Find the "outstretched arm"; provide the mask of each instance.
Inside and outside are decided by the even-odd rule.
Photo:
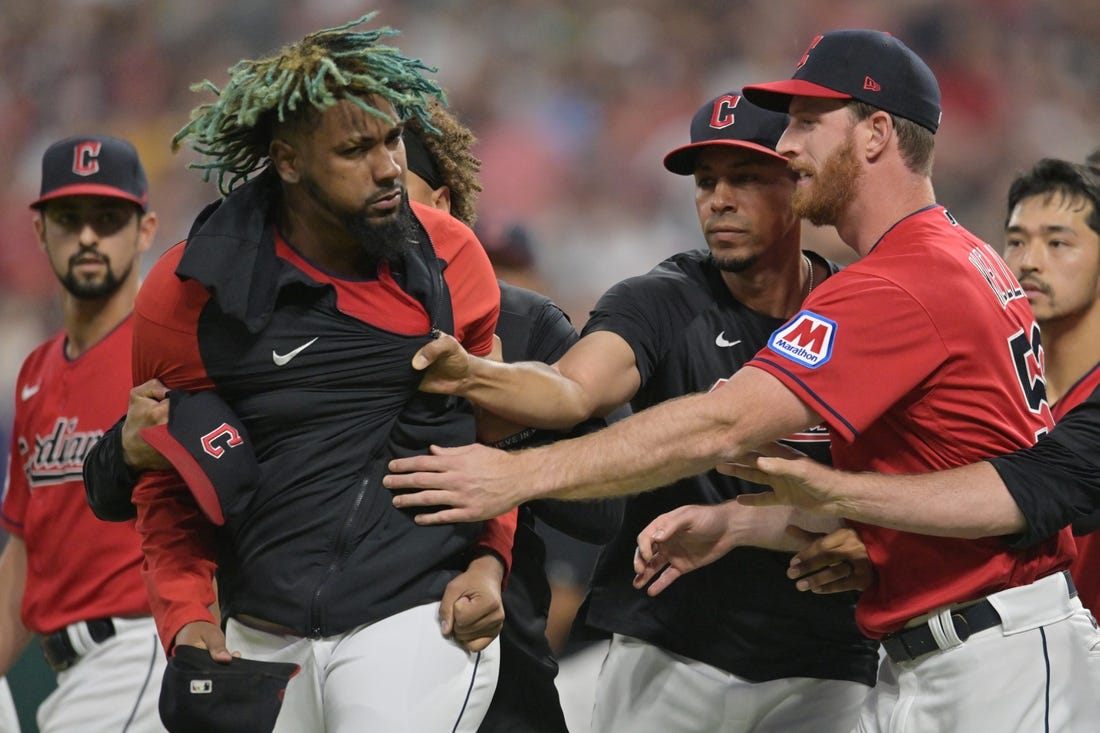
[[[417,516],[417,522],[427,524],[464,521],[493,516],[532,498],[582,499],[626,495],[670,484],[680,478],[700,473],[721,462],[731,460],[754,446],[820,423],[820,418],[770,374],[747,366],[736,373],[725,385],[709,393],[688,396],[656,405],[588,436],[510,454],[480,446],[432,449],[432,454],[392,460],[383,485],[394,490],[427,489],[395,496],[394,504],[401,507],[449,506],[455,508]]]
[[[937,536],[973,538],[1019,533],[1026,528],[1027,522],[996,471],[988,462],[982,462],[950,470],[918,475],[896,475],[842,472],[805,458],[789,458],[760,456],[721,468],[722,472],[747,480],[773,486],[773,492],[740,496],[736,501],[749,506],[793,505],[810,511],[905,531]]]
[[[637,390],[640,382],[632,349],[618,336],[608,332],[598,332],[583,337],[553,366],[534,361],[505,363],[471,355],[451,336],[444,334],[422,348],[413,358],[413,367],[425,372],[419,389],[427,392],[459,395],[480,407],[517,424],[544,429],[567,429],[594,415],[602,416],[629,400]]]
[[[718,560],[737,546],[751,546],[794,553],[805,548],[823,532],[830,532],[840,527],[837,520],[808,516],[788,506],[749,508],[732,500],[718,505],[686,505],[659,516],[639,533],[634,564],[636,575],[634,586],[640,589],[651,583],[647,589],[650,596],[657,595],[681,576]]]

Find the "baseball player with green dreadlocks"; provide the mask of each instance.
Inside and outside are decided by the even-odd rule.
[[[228,664],[232,651],[247,658],[300,664],[301,672],[290,681],[275,731],[476,731],[492,697],[497,675],[501,592],[515,527],[515,513],[479,524],[421,528],[411,512],[396,509],[380,481],[390,458],[425,453],[430,445],[461,445],[474,440],[473,414],[463,402],[417,391],[420,375],[410,367],[412,356],[440,330],[455,334],[474,354],[490,353],[500,296],[488,259],[470,229],[445,213],[409,202],[403,183],[402,119],[414,118],[431,128],[426,104],[442,92],[423,75],[429,68],[381,42],[393,30],[354,30],[374,14],[344,26],[312,34],[267,59],[239,61],[223,89],[203,83],[218,99],[198,107],[173,144],[187,140],[208,159],[199,165],[225,196],[200,214],[189,236],[156,263],[139,295],[134,317],[134,383],[158,377],[170,390],[170,422],[142,433],[172,464],[174,469],[144,472],[134,492],[152,607],[164,649],[193,644]],[[225,635],[209,610],[214,568]]]

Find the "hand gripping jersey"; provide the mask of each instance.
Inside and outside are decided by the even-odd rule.
[[[849,266],[814,291],[801,312],[775,332],[751,364],[775,376],[825,419],[831,431],[834,464],[841,469],[890,473],[916,473],[950,468],[1030,445],[1053,424],[1045,395],[1038,326],[1018,284],[996,252],[958,225],[944,207],[930,206],[896,223],[865,258]],[[1073,552],[1069,529],[1028,550],[1010,549],[1002,539],[961,540],[923,536],[862,524],[858,529],[876,567],[876,581],[860,596],[856,617],[866,634],[877,637],[895,631],[911,618],[931,610],[1028,583],[1068,566]]]
[[[11,452],[0,519],[8,532],[23,539],[26,545],[28,569],[22,607],[23,625],[38,633],[49,633],[78,621],[102,617],[149,615],[149,607],[140,572],[142,557],[139,537],[132,522],[107,524],[94,517],[84,498],[82,466],[85,455],[125,409],[130,386],[131,322],[129,318],[74,361],[65,357],[65,333],[59,334],[36,349],[24,362],[17,381]]]

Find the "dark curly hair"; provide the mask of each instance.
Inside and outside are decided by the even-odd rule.
[[[190,166],[201,170],[206,181],[216,172],[218,188],[224,196],[267,164],[268,149],[276,126],[306,120],[345,99],[373,114],[388,120],[390,116],[367,103],[364,98],[374,96],[391,103],[401,119],[418,120],[426,129],[434,131],[427,108],[429,100],[443,98],[442,89],[423,74],[437,70],[416,59],[405,58],[397,48],[379,44],[380,39],[399,33],[388,27],[356,32],[349,30],[370,20],[377,14],[373,11],[348,24],[311,33],[300,41],[285,47],[276,55],[257,60],[243,59],[229,69],[230,79],[223,90],[208,80],[193,86],[192,91],[211,90],[219,98],[214,102],[201,105],[192,112],[191,120],[172,139],[173,151],[188,137],[192,147],[210,161]]]
[[[470,150],[477,139],[472,131],[451,114],[437,98],[429,101],[428,107],[431,129],[418,118],[412,117],[405,122],[406,134],[414,134],[423,142],[442,183],[450,189],[451,215],[472,227],[476,220],[476,206],[477,198],[482,189],[479,179],[481,161]]]

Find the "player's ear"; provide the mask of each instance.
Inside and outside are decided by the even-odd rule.
[[[868,133],[864,148],[866,159],[870,161],[876,160],[882,153],[896,134],[893,123],[893,119],[890,114],[882,110],[876,110],[865,120]]]
[[[152,244],[159,224],[159,220],[157,214],[152,211],[142,213],[139,212],[139,238],[138,251],[143,252],[148,251]]]
[[[46,246],[45,221],[41,210],[35,210],[32,222],[38,242],[40,248],[45,252]]]
[[[289,184],[298,183],[301,179],[301,159],[296,148],[292,142],[282,137],[276,137],[270,142],[268,154],[273,166],[282,180]]]
[[[444,185],[432,191],[431,196],[431,205],[435,208],[443,211],[447,213],[451,213],[451,192],[449,186]]]

